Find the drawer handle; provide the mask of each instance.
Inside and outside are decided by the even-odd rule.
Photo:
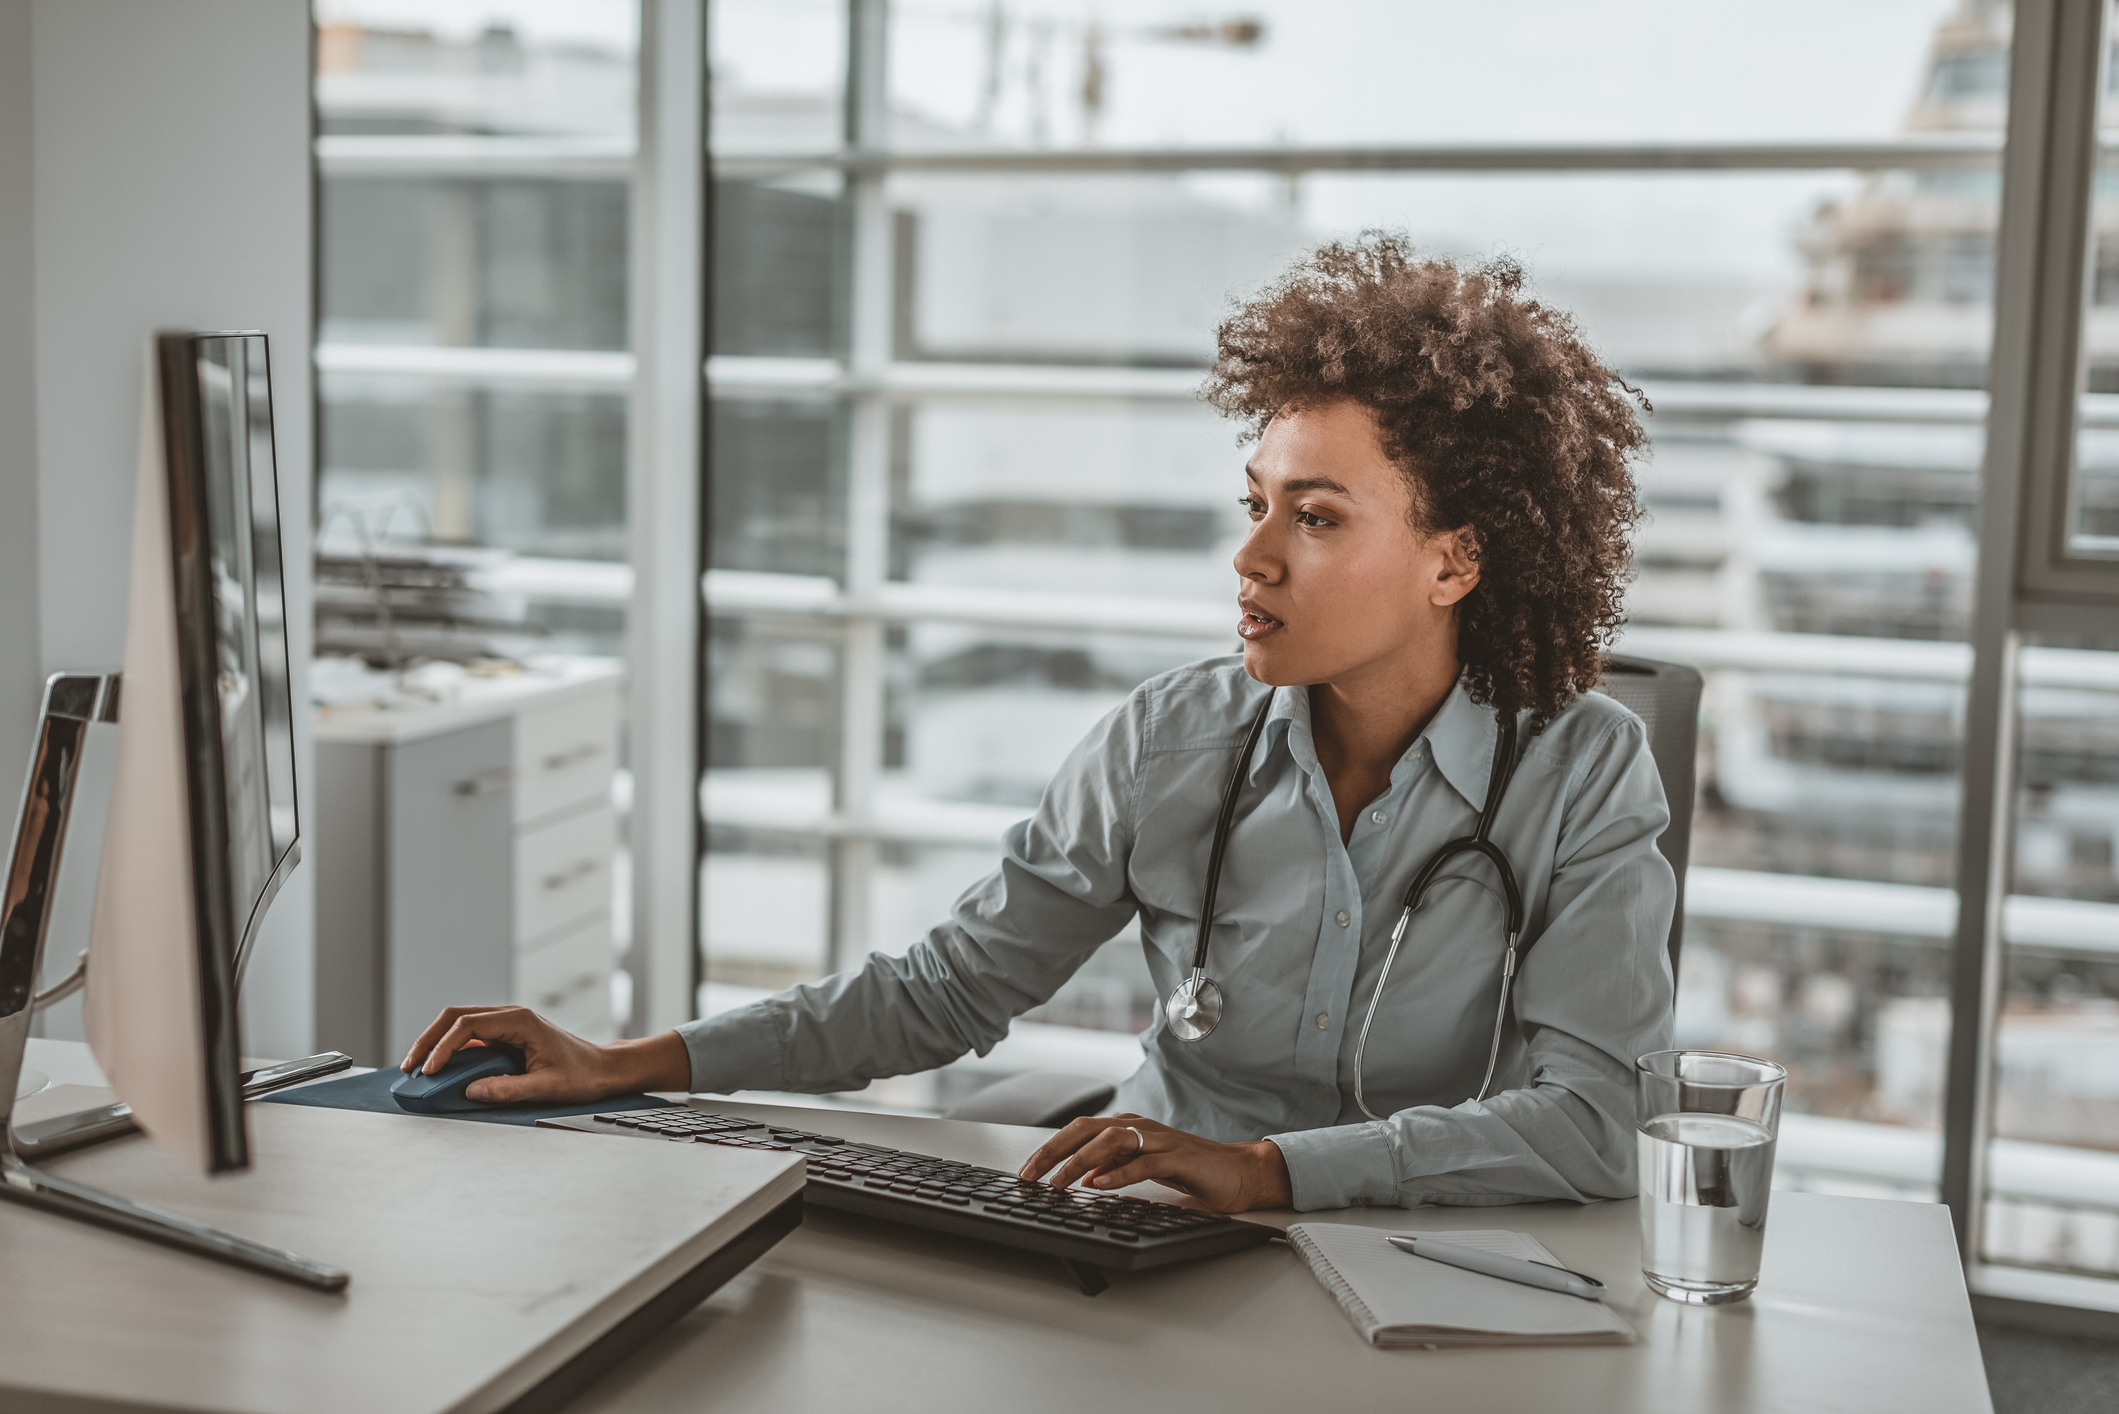
[[[560,989],[548,992],[539,999],[539,1005],[548,1008],[555,1008],[593,988],[603,979],[597,973],[584,973],[562,985]]]
[[[476,797],[508,789],[515,781],[515,772],[512,767],[504,766],[484,771],[455,782],[453,788],[454,794],[464,797]]]
[[[602,742],[589,742],[543,756],[541,764],[546,771],[561,771],[592,759],[603,754],[606,748]]]
[[[565,888],[600,871],[603,863],[600,859],[588,858],[578,861],[565,869],[544,875],[541,880],[542,887],[550,892]]]

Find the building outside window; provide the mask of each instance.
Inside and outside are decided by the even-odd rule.
[[[392,624],[398,646],[415,655],[439,635],[447,652],[620,651],[626,595],[628,208],[635,121],[636,7],[618,0],[563,5],[325,0],[318,15],[320,513],[322,647],[364,649],[379,658],[392,648],[358,592],[362,548],[447,561],[469,579],[451,627]]]

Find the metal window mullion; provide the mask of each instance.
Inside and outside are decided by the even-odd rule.
[[[1951,968],[1952,1028],[1947,1059],[1942,1189],[1966,1264],[1977,1262],[1992,1104],[1993,1048],[2003,961],[2002,909],[2010,874],[2016,757],[2015,704],[2020,646],[2018,623],[2025,483],[2054,455],[2054,436],[2072,427],[2071,414],[2077,353],[2069,343],[2080,315],[2088,190],[2095,173],[2082,152],[2095,141],[2104,0],[2020,0],[2015,9],[2001,219],[1997,250],[1994,342],[1989,365],[1990,398],[1971,635],[1973,666],[1967,689],[1956,872],[1958,907]]]
[[[880,388],[893,351],[893,232],[883,172],[849,169],[844,187],[848,211],[846,455],[845,590],[855,600],[869,598],[888,576],[890,407]],[[872,947],[871,906],[878,846],[867,826],[874,816],[884,730],[885,624],[874,616],[852,616],[843,628],[835,808],[849,827],[831,845],[831,968],[837,971]],[[848,0],[845,141],[850,152],[882,147],[888,142],[887,81],[888,0]]]
[[[2049,268],[2074,274],[2074,280],[2050,279],[2041,293],[2041,368],[2046,371],[2037,404],[2040,439],[2027,466],[2020,582],[2025,589],[2016,616],[2018,626],[2070,631],[2086,616],[2091,633],[2102,627],[2093,616],[2119,605],[2119,565],[2106,556],[2075,554],[2075,492],[2079,470],[2077,430],[2085,426],[2087,361],[2083,349],[2083,331],[2097,242],[2093,224],[2096,178],[2101,162],[2099,121],[2108,53],[2100,31],[2093,49],[2070,55],[2057,83],[2054,110],[2069,120],[2057,123],[2052,136],[2051,183],[2045,207],[2047,226],[2043,247]]]
[[[667,1029],[695,1016],[701,964],[697,915],[702,836],[699,808],[701,573],[704,550],[701,494],[705,283],[705,26],[702,0],[642,0],[638,162],[633,193],[629,319],[634,358],[628,446],[628,543],[635,577],[627,611],[628,745],[633,787],[628,836],[632,863],[632,941],[626,964],[635,984],[630,1029],[640,1035]]]

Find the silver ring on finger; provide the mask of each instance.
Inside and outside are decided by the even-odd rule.
[[[1133,1135],[1136,1141],[1136,1151],[1129,1158],[1137,1157],[1145,1151],[1145,1138],[1137,1128],[1130,1126],[1126,1126],[1127,1131]]]

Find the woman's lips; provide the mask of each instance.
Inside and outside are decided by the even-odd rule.
[[[1283,628],[1283,623],[1254,609],[1246,609],[1238,624],[1238,634],[1246,641],[1257,641]]]

